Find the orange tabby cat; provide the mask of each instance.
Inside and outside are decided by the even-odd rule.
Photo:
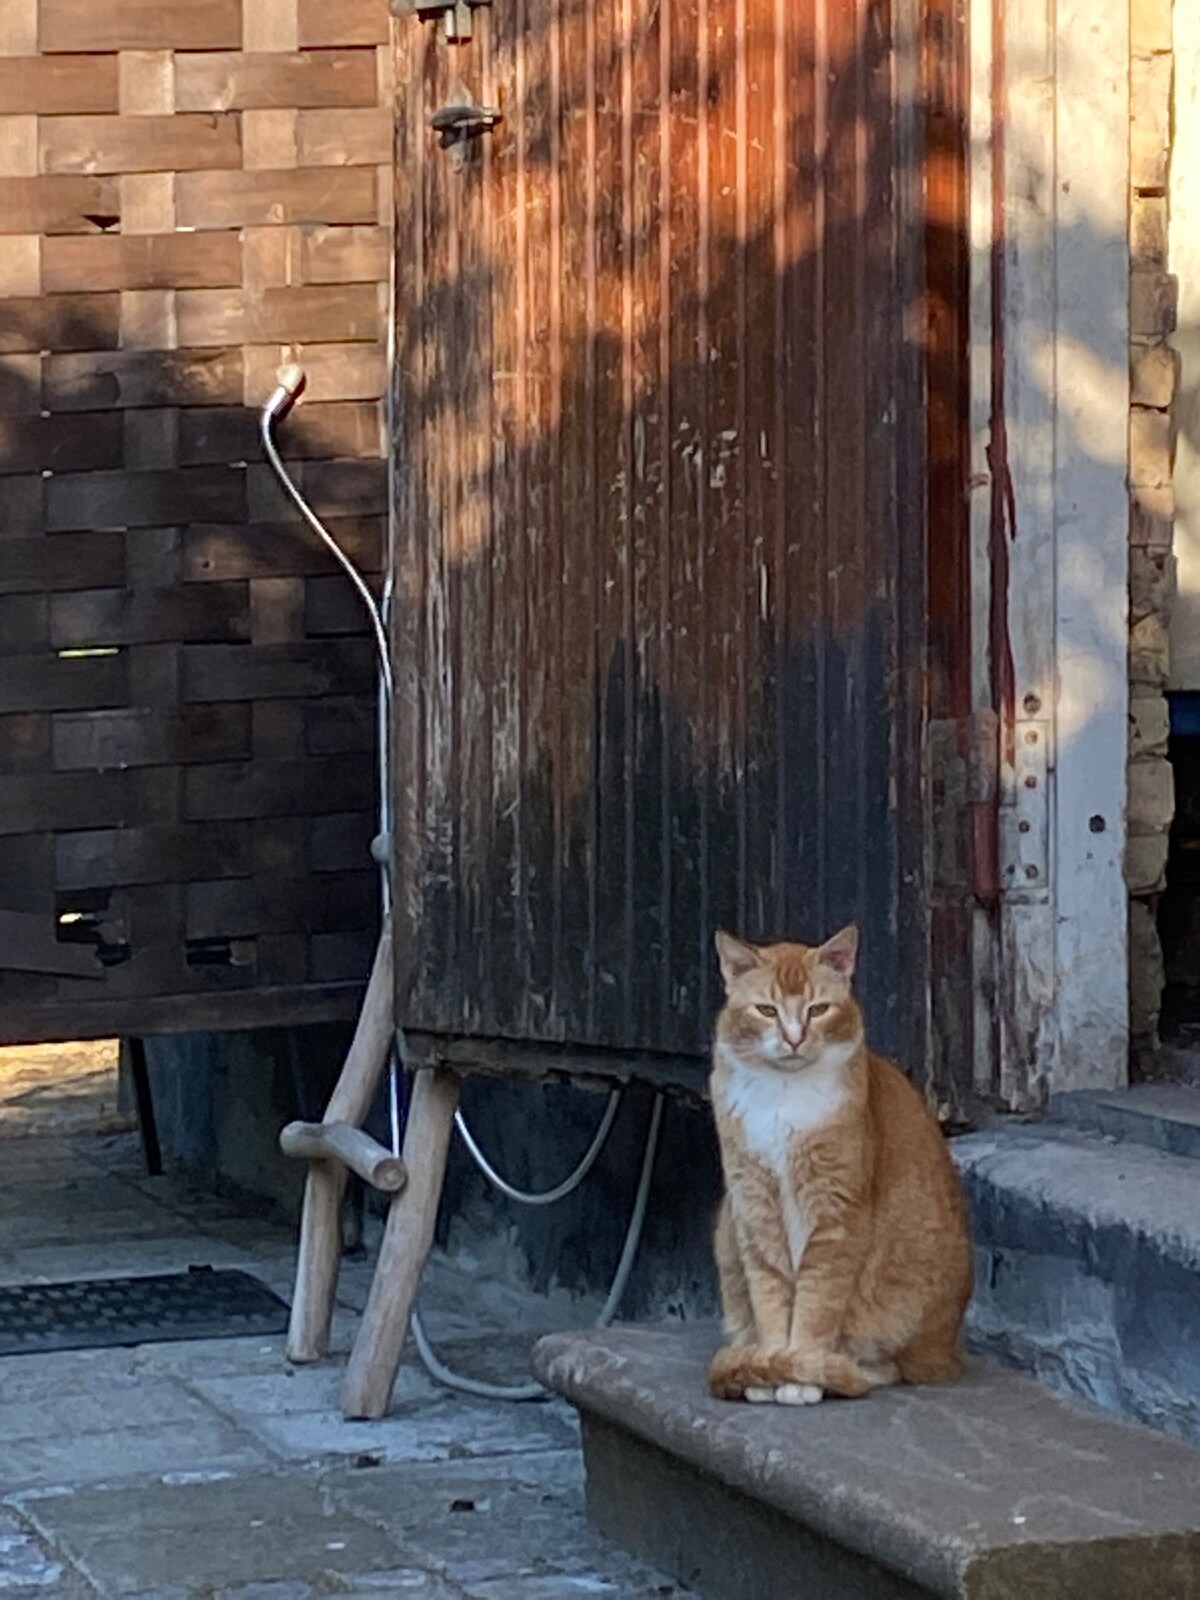
[[[795,1404],[818,1402],[825,1393],[852,1397],[897,1381],[920,1383],[949,1379],[961,1370],[959,1329],[971,1292],[971,1259],[962,1198],[944,1139],[921,1097],[895,1066],[866,1049],[861,1013],[850,991],[859,937],[851,925],[818,948],[786,943],[756,948],[720,931],[716,938],[727,1000],[717,1020],[711,1086],[726,1183],[715,1238],[726,1339],[710,1365],[709,1386],[718,1397]]]

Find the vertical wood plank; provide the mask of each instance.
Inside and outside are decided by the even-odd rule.
[[[522,869],[527,900],[527,978],[520,1026],[534,1036],[552,1036],[555,1028],[555,872],[557,731],[559,667],[559,537],[555,522],[558,450],[555,381],[556,307],[554,289],[556,193],[560,179],[553,162],[556,116],[553,100],[552,38],[559,24],[554,0],[522,0],[524,15],[519,45],[517,91],[523,109],[517,138],[520,169],[521,291],[525,329],[522,397],[522,505],[524,579],[524,727]]]
[[[784,649],[781,667],[784,681],[778,713],[793,753],[782,783],[786,849],[784,924],[800,937],[816,937],[826,920],[824,820],[827,800],[825,754],[825,585],[829,562],[825,534],[824,437],[828,424],[825,385],[824,285],[826,100],[828,75],[824,0],[800,0],[786,12],[787,187],[783,245],[785,259],[783,365],[785,395],[784,478],[788,519],[781,576]]]
[[[423,760],[425,675],[422,606],[425,565],[425,541],[422,402],[425,380],[425,278],[424,159],[427,146],[421,116],[425,92],[422,58],[424,31],[410,18],[395,29],[395,78],[398,88],[396,156],[403,179],[397,186],[396,239],[404,244],[394,250],[395,359],[389,379],[392,389],[390,446],[393,459],[391,537],[396,592],[390,627],[394,659],[395,695],[392,723],[395,889],[396,992],[399,1020],[404,1021],[413,1002],[421,963],[424,782]]]
[[[630,276],[630,83],[627,68],[628,14],[623,0],[602,0],[595,6],[596,202],[595,260],[597,321],[595,442],[597,482],[596,562],[597,566],[598,680],[597,838],[596,1007],[595,1029],[598,1040],[615,1044],[623,1038],[631,997],[625,978],[632,935],[632,903],[628,885],[631,803],[628,785],[633,692],[630,530],[631,291]]]
[[[633,688],[628,789],[631,906],[628,969],[642,973],[642,982],[631,990],[630,1025],[637,1036],[661,1037],[670,1016],[667,995],[669,956],[667,848],[670,828],[666,764],[666,698],[670,692],[666,645],[670,618],[667,575],[670,553],[665,481],[670,384],[667,372],[665,279],[669,256],[663,221],[667,107],[664,100],[669,13],[633,4],[627,11],[627,69],[630,107],[628,139],[630,263],[629,303],[630,331],[630,611]]]
[[[527,889],[523,843],[522,776],[525,770],[525,664],[526,660],[523,453],[525,448],[524,413],[527,307],[523,250],[526,200],[521,115],[501,123],[491,139],[492,260],[495,264],[493,325],[491,622],[492,689],[491,838],[488,883],[491,965],[488,1006],[496,1030],[517,1029],[528,984],[528,930],[523,910]],[[493,80],[498,104],[520,106],[524,82],[520,74],[524,19],[523,0],[492,10]]]
[[[742,43],[738,97],[738,235],[741,257],[738,315],[741,330],[738,405],[741,441],[737,475],[745,556],[740,601],[743,625],[739,719],[745,796],[741,821],[744,863],[743,926],[750,937],[777,937],[787,932],[779,893],[786,869],[779,834],[779,778],[783,732],[779,724],[777,644],[782,506],[777,492],[782,444],[780,428],[783,264],[779,237],[783,200],[776,131],[790,110],[780,91],[778,65],[785,44],[775,6],[739,2],[737,26]]]
[[[490,699],[493,667],[491,598],[492,526],[492,334],[496,316],[506,314],[495,281],[508,265],[497,260],[493,251],[493,143],[482,140],[463,176],[464,206],[460,264],[453,317],[460,339],[454,418],[457,433],[454,476],[453,597],[458,654],[459,702],[454,725],[458,756],[456,784],[461,796],[456,852],[458,879],[454,917],[461,977],[460,1014],[468,1031],[483,1031],[496,1025],[488,1004],[492,975],[490,852],[492,832],[492,736]],[[486,104],[495,104],[492,11],[477,11],[475,66]]]
[[[175,204],[176,174],[168,173],[123,174],[118,181],[121,226],[123,234],[157,234],[173,232],[176,224],[176,208]]]
[[[459,659],[454,561],[458,426],[454,408],[459,385],[462,330],[456,316],[459,301],[464,208],[463,172],[456,174],[426,133],[429,156],[424,168],[428,263],[425,380],[421,395],[421,419],[426,442],[421,461],[425,484],[425,535],[427,546],[422,603],[426,646],[423,685],[426,719],[422,759],[425,770],[425,813],[421,824],[426,847],[422,868],[424,990],[434,999],[440,1028],[452,1027],[461,983],[458,961],[455,869],[460,815],[455,784],[459,751],[456,740]],[[449,100],[451,65],[431,29],[427,33],[422,80],[426,97],[417,126],[425,129],[429,108]]]
[[[593,810],[597,685],[595,613],[595,482],[594,459],[595,362],[595,192],[589,183],[581,194],[568,182],[559,182],[551,193],[557,208],[558,273],[553,288],[559,319],[559,503],[561,507],[561,717],[557,756],[558,830],[556,907],[561,931],[556,970],[558,1007],[567,1036],[591,1037],[594,966],[595,884]],[[555,30],[559,109],[554,131],[562,173],[593,172],[595,141],[593,14],[590,6],[573,24]]]
[[[739,170],[744,129],[740,124],[743,108],[744,38],[739,34],[737,0],[707,0],[705,128],[707,138],[706,259],[709,341],[707,429],[704,438],[704,468],[707,493],[703,532],[707,598],[708,677],[711,686],[710,761],[711,809],[705,854],[712,922],[737,928],[745,921],[745,780],[741,717],[744,698],[744,651],[745,523],[739,495],[744,433],[740,411],[744,284],[744,259],[739,238]]]
[[[698,534],[701,493],[703,409],[702,308],[700,296],[699,226],[700,215],[699,142],[686,121],[700,94],[699,0],[670,0],[662,18],[666,34],[667,106],[664,232],[668,243],[668,277],[664,309],[666,356],[669,369],[667,499],[669,509],[667,586],[671,597],[671,623],[663,645],[668,658],[663,694],[669,720],[666,781],[670,831],[667,846],[670,1029],[666,1036],[673,1047],[690,1047],[689,1019],[701,1005],[697,979],[712,960],[711,934],[701,915],[701,870],[698,845],[705,751],[698,716],[702,692],[704,636]]]
[[[0,294],[6,297],[34,297],[40,294],[42,286],[41,255],[41,238],[36,235],[11,235],[0,239]]]

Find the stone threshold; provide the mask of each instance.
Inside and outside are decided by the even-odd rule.
[[[1193,1600],[1200,1591],[1200,1453],[1173,1439],[1057,1398],[1036,1383],[997,1366],[974,1360],[966,1377],[949,1387],[882,1390],[861,1401],[796,1408],[749,1406],[713,1401],[704,1388],[704,1365],[719,1336],[713,1324],[675,1325],[551,1336],[538,1344],[533,1361],[542,1381],[577,1407],[582,1421],[589,1516],[600,1531],[714,1600],[764,1600],[805,1595],[827,1600],[1071,1600],[1125,1600],[1141,1594],[1160,1600]]]

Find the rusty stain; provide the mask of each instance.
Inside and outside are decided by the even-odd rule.
[[[1009,626],[1008,599],[1010,568],[1009,545],[1017,536],[1015,496],[1010,468],[1005,403],[1006,370],[1005,319],[1006,270],[1005,161],[1006,139],[1005,78],[1005,0],[994,0],[991,90],[992,136],[992,235],[991,258],[992,334],[990,437],[986,451],[991,477],[991,509],[989,539],[991,582],[989,634],[993,703],[1001,718],[1002,755],[1011,762],[1015,717],[1015,670]]]
[[[1015,495],[1010,471],[1005,402],[1005,199],[1004,192],[1005,116],[1004,93],[1005,71],[1003,0],[993,0],[993,53],[990,91],[992,117],[991,398],[987,455],[990,477],[989,557],[990,583],[988,635],[992,705],[999,717],[999,760],[1012,764],[1015,715],[1015,671],[1008,616],[1009,544],[1016,536]],[[981,905],[994,912],[998,905],[1000,890],[999,788],[985,806],[976,807],[974,876],[976,893]]]

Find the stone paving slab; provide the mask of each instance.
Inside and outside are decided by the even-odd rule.
[[[0,1597],[5,1600],[45,1600],[49,1595],[65,1600],[82,1600],[96,1592],[81,1576],[69,1569],[62,1559],[54,1555],[28,1523],[13,1511],[0,1509]]]
[[[344,1422],[338,1413],[323,1412],[259,1421],[248,1419],[247,1424],[277,1455],[303,1461],[320,1455],[378,1453],[385,1462],[414,1464],[497,1456],[508,1457],[569,1447],[577,1442],[577,1434],[570,1417],[540,1407],[536,1419],[516,1421],[510,1413],[516,1409],[498,1402],[443,1398],[431,1406],[416,1408],[411,1416],[392,1414],[378,1423]]]
[[[684,1592],[644,1564],[620,1555],[584,1522],[582,1463],[577,1450],[444,1467],[390,1468],[350,1471],[327,1480],[331,1494],[366,1518],[386,1527],[423,1563],[470,1596],[571,1594],[674,1595]]]
[[[243,1432],[217,1416],[207,1415],[192,1421],[152,1427],[119,1427],[117,1416],[110,1431],[81,1436],[68,1433],[41,1439],[16,1440],[3,1445],[3,1482],[24,1487],[110,1483],[183,1469],[190,1471],[226,1471],[263,1467],[270,1458]]]
[[[229,1417],[282,1419],[306,1415],[337,1415],[342,1372],[340,1364],[330,1361],[295,1367],[280,1361],[277,1345],[263,1345],[264,1363],[249,1371],[241,1364],[213,1374],[198,1369],[185,1358],[173,1370],[175,1376],[197,1395]],[[394,1390],[392,1415],[404,1416],[419,1406],[447,1400],[447,1394],[418,1365],[407,1363],[402,1367]],[[194,1356],[203,1357],[208,1342],[180,1342],[177,1348]],[[249,1342],[229,1340],[230,1345]]]
[[[327,1494],[319,1482],[301,1476],[239,1473],[216,1481],[173,1485],[143,1483],[129,1488],[87,1490],[28,1503],[22,1508],[46,1538],[65,1552],[105,1595],[125,1596],[171,1590],[182,1578],[200,1576],[211,1587],[280,1580],[339,1581],[339,1576],[407,1566],[401,1547],[377,1526],[357,1516]]]
[[[269,1375],[284,1382],[286,1373],[293,1372],[298,1379],[310,1374],[324,1374],[322,1380],[335,1390],[343,1361],[351,1346],[357,1319],[346,1313],[334,1313],[330,1361],[307,1367],[292,1368],[283,1360],[279,1341],[253,1336],[146,1344],[128,1352],[132,1365],[140,1369],[174,1376],[187,1383],[206,1378],[248,1378],[258,1375]]]
[[[197,1425],[212,1418],[212,1411],[174,1381],[130,1369],[128,1350],[118,1352],[124,1361],[105,1366],[90,1362],[81,1373],[64,1372],[56,1383],[51,1360],[40,1357],[36,1373],[15,1372],[14,1380],[0,1383],[4,1399],[3,1433],[9,1446],[58,1436],[79,1438],[112,1432],[115,1423],[122,1428],[151,1432],[175,1425]]]
[[[337,1404],[344,1362],[371,1279],[370,1262],[343,1263],[330,1361],[292,1369],[278,1341],[254,1337],[0,1358],[0,1600],[328,1600],[384,1600],[549,1600],[583,1594],[645,1600],[684,1592],[596,1535],[583,1518],[576,1418],[558,1400],[520,1406],[453,1395],[432,1382],[408,1350],[390,1415],[380,1423],[345,1423]],[[289,1296],[295,1259],[292,1233],[171,1178],[145,1179],[135,1136],[68,1140],[0,1143],[0,1282],[156,1271],[202,1262],[243,1266]],[[421,1297],[431,1338],[453,1367],[496,1382],[524,1380],[535,1334],[587,1319],[591,1307],[537,1299],[507,1281],[505,1251],[492,1260],[434,1263]],[[109,1216],[72,1232],[90,1176]]]

